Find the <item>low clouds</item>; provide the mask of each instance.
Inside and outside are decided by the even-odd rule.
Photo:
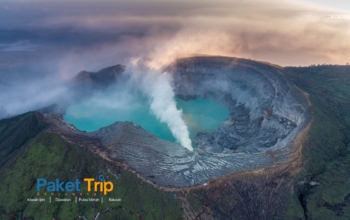
[[[28,41],[17,41],[13,43],[7,43],[9,44],[4,43],[0,43],[0,51],[5,52],[11,52],[18,51],[16,52],[25,51],[34,51],[40,47],[37,45],[32,44]]]
[[[79,1],[72,3],[67,1],[53,2],[37,2],[20,4],[15,2],[9,3],[6,11],[4,6],[1,10],[6,12],[3,16],[8,22],[0,25],[4,29],[8,29],[7,24],[12,24],[10,28],[51,32],[55,30],[60,38],[50,38],[52,44],[58,43],[70,45],[68,56],[81,51],[93,51],[98,59],[106,52],[115,58],[115,62],[122,62],[128,56],[142,55],[142,51],[163,51],[172,58],[184,55],[196,54],[221,55],[228,55],[266,61],[282,65],[305,65],[321,63],[334,63],[343,64],[348,62],[350,46],[347,40],[350,36],[349,30],[350,24],[349,15],[342,11],[337,11],[299,2],[267,0],[227,1],[193,1],[189,2],[181,1],[137,1],[103,1],[98,4]],[[28,20],[25,24],[21,22],[15,22],[22,16]],[[81,36],[80,41],[74,38],[75,34]],[[61,35],[67,31],[67,38]]]
[[[0,105],[10,113],[11,109],[16,109],[16,113],[20,113],[15,103],[26,98],[26,94],[33,94],[33,85],[43,88],[39,97],[46,100],[45,94],[55,94],[60,89],[46,85],[51,81],[68,80],[81,70],[96,71],[105,67],[117,64],[129,65],[134,57],[142,57],[149,68],[160,70],[178,58],[198,54],[242,57],[274,63],[280,65],[305,65],[325,63],[344,64],[350,62],[350,23],[349,14],[343,11],[338,11],[300,2],[268,0],[221,1],[143,1],[139,0],[117,1],[102,0],[98,2],[78,1],[2,1],[0,8],[0,80],[18,86],[23,92],[13,93],[9,90],[0,101]],[[37,105],[26,104],[26,111]],[[18,99],[14,96],[9,100],[10,94],[18,94]],[[33,78],[35,82],[28,83]]]

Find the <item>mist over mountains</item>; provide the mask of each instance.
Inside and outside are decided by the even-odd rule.
[[[241,57],[266,61],[282,65],[305,65],[321,63],[335,63],[344,64],[348,62],[350,47],[348,43],[349,33],[344,31],[350,24],[348,16],[345,12],[297,2],[260,1],[252,0],[241,2],[220,1],[216,2],[205,1],[181,2],[143,1],[125,1],[113,2],[105,0],[103,4],[81,1],[70,2],[66,1],[52,1],[48,2],[34,1],[27,2],[17,1],[3,1],[0,6],[0,105],[11,115],[22,113],[47,104],[59,93],[66,89],[64,85],[81,70],[97,71],[107,66],[118,64],[131,67],[135,59],[143,59],[150,68],[162,69],[178,58],[199,54]]]

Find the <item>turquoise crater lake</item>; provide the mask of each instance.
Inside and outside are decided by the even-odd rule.
[[[138,96],[134,96],[125,103],[118,103],[114,104],[113,101],[108,102],[104,101],[90,100],[84,101],[78,104],[68,107],[64,116],[64,121],[72,124],[81,131],[91,132],[112,124],[118,121],[131,121],[138,125],[142,126],[146,130],[154,134],[160,138],[174,142],[176,141],[167,125],[159,121],[150,111],[148,101],[146,97]],[[188,127],[190,134],[190,138],[192,139],[196,136],[198,132],[211,132],[216,130],[220,125],[224,121],[230,116],[227,108],[219,103],[209,99],[198,98],[194,100],[185,101],[176,97],[175,99],[178,109],[182,109],[183,113],[182,117]]]

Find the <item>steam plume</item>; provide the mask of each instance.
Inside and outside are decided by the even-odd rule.
[[[131,68],[127,72],[131,74],[132,80],[137,81],[137,85],[141,85],[141,90],[149,97],[150,103],[150,109],[153,114],[162,122],[167,124],[169,128],[173,135],[180,144],[184,147],[193,152],[193,150],[189,136],[189,132],[187,127],[185,123],[182,118],[182,110],[177,109],[175,100],[174,99],[175,94],[171,85],[171,79],[169,75],[164,73],[158,68],[151,68],[147,67],[145,63],[139,60],[132,62]]]

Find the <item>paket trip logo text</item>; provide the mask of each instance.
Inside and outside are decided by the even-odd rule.
[[[49,182],[44,178],[37,178],[36,185],[37,183],[37,192],[40,192],[41,187],[45,187],[47,192],[52,192],[50,193],[57,192],[55,193],[62,192],[81,192],[80,188],[81,184],[81,183],[78,178],[73,182],[61,182],[57,177],[55,181],[51,181]],[[95,179],[93,178],[84,178],[84,184],[87,184],[87,191],[90,192],[93,190],[94,193],[99,192],[103,192],[104,195],[106,195],[114,189],[114,186],[112,182],[108,181],[104,181],[104,176],[100,174],[99,179],[101,181],[95,181]]]

